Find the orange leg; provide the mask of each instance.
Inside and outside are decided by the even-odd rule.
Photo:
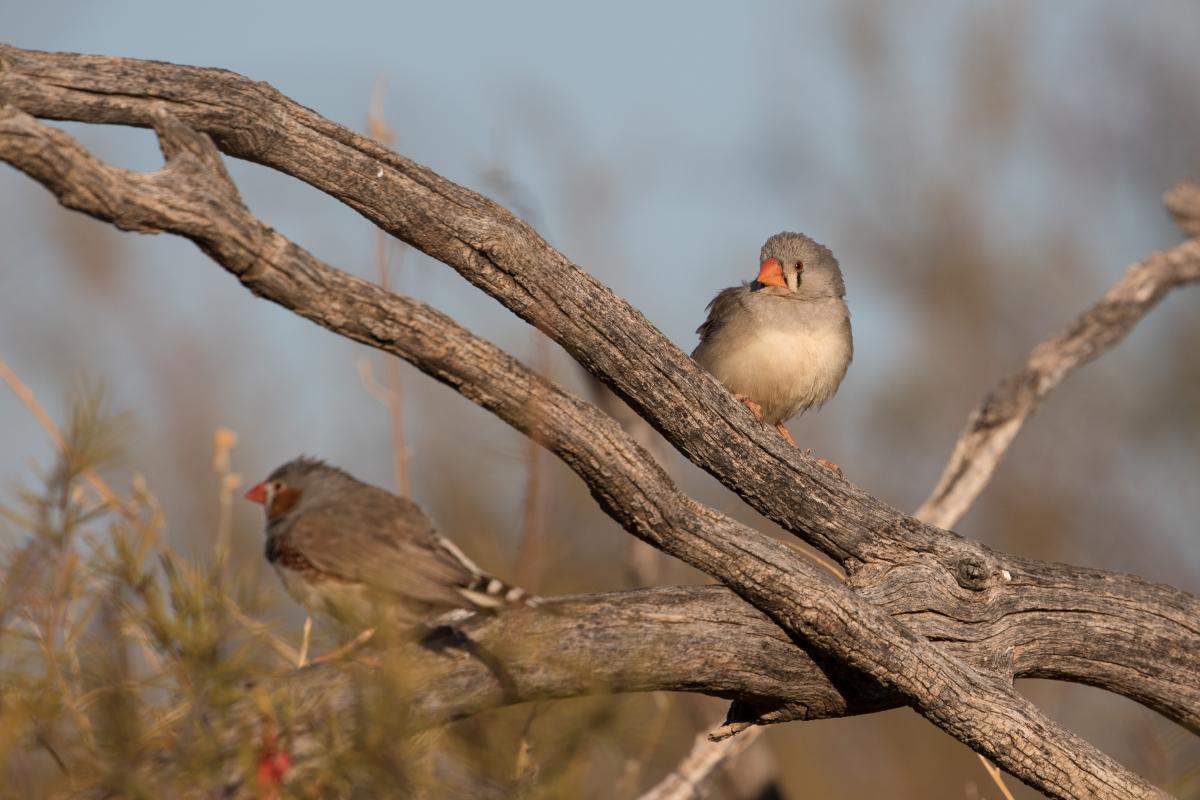
[[[735,398],[744,405],[754,416],[760,423],[764,421],[764,412],[761,406],[747,396],[742,394],[734,394]]]
[[[784,425],[782,421],[780,421],[775,423],[775,428],[786,441],[793,446],[798,447],[797,442]]]
[[[812,457],[825,468],[839,477],[844,477],[842,470],[837,464],[822,457],[816,456],[812,456],[812,451],[806,448],[805,455]],[[775,426],[783,438],[788,442],[794,446],[798,446],[795,440],[782,422],[777,422]]]
[[[765,423],[763,409],[760,405],[745,395],[735,393],[735,398],[749,409],[758,421]],[[793,446],[798,447],[798,443],[781,421],[776,422],[774,426],[784,440]],[[835,463],[820,457],[815,457],[816,461],[839,477],[843,477],[842,469]],[[806,450],[806,455],[812,456],[811,450]]]
[[[842,470],[837,464],[822,457],[815,457],[815,460],[824,467],[840,478],[844,476]]]

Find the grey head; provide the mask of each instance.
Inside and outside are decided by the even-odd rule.
[[[837,260],[829,249],[803,234],[791,232],[781,232],[768,239],[761,249],[759,277],[750,285],[752,290],[774,295],[791,296],[801,299],[812,299],[825,297],[842,298],[846,294],[843,279]]]
[[[277,467],[267,478],[267,482],[281,482],[297,490],[301,490],[313,484],[332,479],[336,482],[345,481],[358,481],[341,469],[333,466],[320,459],[302,455]]]
[[[319,459],[306,456],[300,456],[276,468],[266,480],[251,489],[247,494],[247,498],[263,504],[269,522],[279,519],[294,511],[298,511],[354,493],[366,486],[346,472]]]

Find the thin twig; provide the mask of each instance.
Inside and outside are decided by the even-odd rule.
[[[65,762],[51,742],[42,732],[35,733],[35,739],[40,746],[47,752],[63,774],[70,781],[74,789],[74,782],[73,777]]]
[[[652,695],[655,706],[655,712],[652,719],[641,727],[646,731],[645,740],[637,755],[628,760],[625,771],[618,783],[614,796],[620,798],[632,796],[636,791],[644,769],[662,742],[672,706],[673,695],[657,692]]]
[[[237,442],[237,434],[228,428],[220,427],[214,432],[213,455],[212,467],[219,479],[218,492],[218,508],[217,531],[214,555],[219,572],[223,577],[230,554],[232,534],[233,494],[242,482],[241,476],[230,470],[230,452]]]
[[[546,540],[546,522],[547,504],[545,451],[534,437],[526,437],[526,481],[522,521],[522,532],[517,551],[516,578],[518,584],[532,593],[538,590],[544,563]],[[537,374],[548,377],[550,353],[548,340],[541,332],[534,330],[533,335],[534,358],[533,369]],[[544,405],[536,394],[528,412],[533,415],[546,413]]]
[[[654,787],[640,796],[639,800],[697,800],[705,796],[703,787],[722,767],[734,759],[752,745],[762,733],[763,727],[753,727],[736,736],[716,742],[710,740],[707,730],[698,734],[690,752],[675,768]]]
[[[292,666],[300,662],[300,653],[262,623],[245,614],[230,596],[222,596],[222,602],[231,616],[246,629],[256,635],[263,637],[270,647],[285,661]]]
[[[389,416],[392,457],[396,490],[402,497],[410,497],[411,491],[409,457],[405,427],[405,409],[401,360],[395,357],[383,354],[386,386],[385,401]],[[377,237],[377,260],[381,287],[387,291],[391,288],[387,258],[392,239],[380,230]],[[402,245],[396,259],[401,260],[405,251]]]
[[[398,494],[405,498],[411,495],[409,464],[404,421],[404,401],[400,359],[382,353],[385,373],[386,390],[383,395],[389,417],[395,486]],[[387,125],[384,118],[384,82],[380,78],[373,89],[368,115],[368,132],[372,139],[389,147],[397,140],[396,132]],[[381,286],[386,292],[391,290],[389,257],[392,239],[385,231],[376,229],[375,261],[377,274]],[[402,263],[406,245],[400,242],[397,260]]]
[[[312,629],[312,618],[309,614],[304,621],[301,648],[296,663],[297,669],[302,669],[307,665]]]
[[[370,641],[376,633],[376,628],[367,628],[361,632],[348,642],[333,650],[309,661],[308,665],[317,665],[333,661],[338,659]]]
[[[1164,204],[1179,226],[1191,237],[1200,237],[1200,185],[1190,181],[1181,181],[1165,193],[1163,200]]]
[[[972,412],[935,489],[913,516],[943,528],[953,527],[987,485],[998,464],[1027,419],[1034,413],[1044,398],[1071,372],[1115,346],[1171,289],[1200,280],[1200,241],[1191,241],[1166,252],[1159,252],[1132,266],[1097,304],[1077,318],[1068,328],[1033,349],[1023,369],[1003,379]]]
[[[983,767],[989,776],[997,786],[1006,800],[1014,800],[1014,796],[1004,782],[1002,771],[991,763],[987,758],[980,754],[976,754]]]
[[[35,417],[49,436],[57,449],[61,452],[65,445],[61,431],[50,416],[38,402],[31,389],[21,381],[2,359],[0,359],[0,376],[18,398]],[[82,474],[103,500],[124,513],[126,507],[119,498],[93,470],[85,469]]]

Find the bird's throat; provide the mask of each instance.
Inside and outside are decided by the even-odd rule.
[[[300,498],[300,492],[287,486],[283,486],[270,498],[270,503],[267,509],[267,516],[268,520],[276,519],[284,515],[294,507]]]

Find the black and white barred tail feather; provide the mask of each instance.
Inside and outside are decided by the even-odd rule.
[[[539,602],[539,598],[518,587],[510,585],[499,579],[485,573],[472,561],[451,541],[439,535],[437,539],[437,544],[462,564],[472,575],[471,581],[464,586],[456,587],[459,594],[476,608],[486,610],[498,610],[507,606],[517,605],[536,606]]]
[[[513,605],[520,605],[537,606],[540,599],[518,587],[512,586],[496,578],[480,573],[470,586],[458,589],[462,596],[479,608],[494,610]]]

